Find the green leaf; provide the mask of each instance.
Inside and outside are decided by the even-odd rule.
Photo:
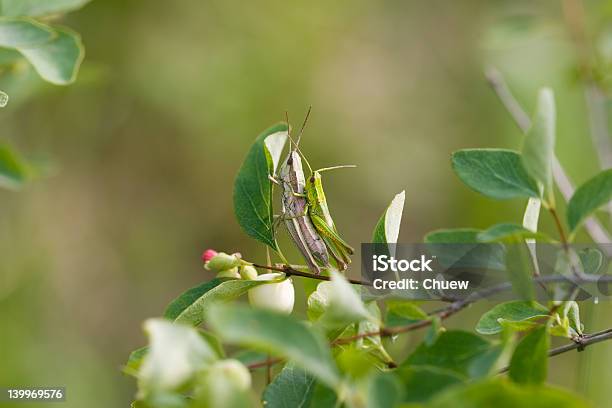
[[[600,207],[608,203],[612,198],[612,169],[608,169],[600,173],[596,176],[589,180],[578,188],[570,200],[567,207],[567,219],[570,232],[574,232],[579,225],[589,216]]]
[[[428,347],[424,342],[414,351],[401,366],[433,366],[450,370],[458,374],[466,376],[469,374],[469,370],[470,364],[491,347],[491,344],[486,340],[474,334],[465,331],[451,330],[440,334],[434,344]]]
[[[427,234],[424,239],[428,249],[437,256],[438,261],[443,265],[447,267],[453,266],[456,267],[460,265],[467,267],[501,270],[505,270],[504,249],[501,244],[492,245],[479,243],[477,238],[481,230],[469,228],[459,228],[457,229],[444,229],[433,231]]]
[[[462,383],[464,381],[462,377],[454,372],[449,370],[432,366],[403,366],[396,369],[395,373],[402,383],[404,391],[403,401],[408,403],[421,402],[425,402],[445,389],[451,386]]]
[[[548,309],[544,306],[536,302],[530,301],[511,301],[496,305],[490,310],[482,315],[476,327],[476,331],[481,334],[488,335],[496,334],[501,332],[503,328],[500,323],[500,319],[509,322],[520,322],[535,318],[544,317],[548,316]]]
[[[84,57],[84,49],[79,35],[71,30],[64,28],[55,28],[56,35],[52,40],[40,45],[18,48],[18,51],[31,63],[34,68],[43,79],[51,83],[58,85],[66,85],[75,81],[79,67]]]
[[[522,163],[520,154],[514,151],[501,149],[464,149],[452,154],[452,167],[456,174],[467,186],[484,195],[496,199],[502,199],[540,197],[537,185],[528,175]]]
[[[532,301],[535,297],[535,292],[532,279],[532,270],[533,266],[531,254],[529,248],[522,239],[516,238],[508,240],[511,242],[506,246],[506,270],[509,279],[512,284],[513,291],[520,300],[527,300]]]
[[[373,335],[361,338],[360,338],[355,341],[354,345],[359,349],[367,352],[381,362],[386,366],[393,363],[393,360],[386,350],[379,335]],[[373,319],[364,320],[357,323],[357,334],[372,333],[379,332],[381,328],[380,322],[381,313],[376,301],[370,301],[365,304],[369,314]]]
[[[206,309],[215,303],[226,302],[233,300],[246,293],[250,289],[263,284],[270,283],[270,281],[240,280],[228,280],[209,288],[205,288],[206,284],[193,288],[193,292],[188,291],[182,295],[170,305],[166,311],[170,315],[175,315],[181,308],[182,310],[176,316],[174,320],[181,323],[189,324],[196,326],[203,322]],[[190,295],[195,295],[199,289],[204,293],[197,298]],[[195,299],[189,305],[183,308],[191,299]]]
[[[134,376],[136,376],[144,358],[147,353],[150,347],[146,346],[137,349],[131,352],[125,365],[123,371],[127,374]]]
[[[533,119],[531,128],[528,131],[522,149],[522,155],[523,163],[528,174],[535,180],[541,183],[543,191],[549,206],[554,203],[554,198],[552,186],[552,163],[554,154],[555,136],[555,107],[554,96],[552,90],[548,88],[543,88],[539,92],[536,112]]]
[[[372,239],[372,243],[383,244],[393,244],[397,243],[402,217],[405,199],[405,191],[403,191],[396,195],[379,220],[375,228]]]
[[[43,44],[53,39],[56,35],[54,31],[50,28],[33,20],[24,18],[12,19],[0,18],[0,47],[9,48],[29,47]]]
[[[200,297],[212,289],[223,283],[223,280],[216,278],[214,280],[208,281],[189,289],[180,295],[169,304],[164,312],[163,317],[174,321],[183,311],[194,303]]]
[[[24,160],[7,145],[0,143],[0,187],[11,189],[18,189],[28,180],[30,171],[29,167]]]
[[[477,235],[477,239],[482,242],[505,242],[510,241],[514,242],[518,239],[527,239],[531,238],[546,241],[551,241],[552,239],[544,233],[534,232],[520,225],[511,223],[501,223],[493,226],[482,232]]]
[[[150,319],[145,322],[144,326],[150,340],[150,347],[139,369],[139,388],[145,395],[153,391],[168,391],[175,390],[191,379],[193,375],[217,358],[216,354],[193,327],[172,323],[163,319]]]
[[[585,274],[595,274],[603,272],[601,268],[603,264],[603,256],[602,252],[598,249],[594,248],[584,248],[578,252],[578,256],[579,256],[582,267]]]
[[[450,388],[438,396],[429,404],[427,408],[514,408],[519,407],[542,408],[586,408],[590,405],[577,396],[561,389],[543,386],[539,387],[532,387],[518,386],[502,379],[490,379],[485,381],[472,383],[465,386]]]
[[[91,0],[0,0],[0,7],[1,15],[14,17],[19,16],[32,16],[36,17],[45,15],[63,13],[74,10],[81,7]]]
[[[272,198],[272,183],[268,178],[275,173],[275,165],[279,162],[277,158],[282,148],[279,135],[286,135],[281,139],[286,140],[287,124],[278,124],[269,128],[259,135],[250,149],[239,171],[234,184],[233,198],[235,214],[240,225],[247,234],[277,251],[278,247],[274,236],[273,225]],[[272,135],[271,143],[266,143],[266,139]],[[273,147],[272,153],[267,149]]]
[[[419,321],[429,319],[428,315],[418,306],[414,302],[395,300],[389,300],[387,303],[387,310],[385,320],[385,326],[388,327],[401,326],[415,323]]]
[[[515,382],[521,384],[540,384],[546,381],[548,360],[549,338],[546,326],[542,326],[533,330],[522,339],[517,346],[512,356],[509,371],[509,377]]]
[[[367,408],[396,407],[402,400],[403,392],[401,384],[395,376],[389,373],[382,373],[373,377],[368,384]]]
[[[210,324],[214,329],[225,341],[259,349],[290,360],[297,366],[312,374],[324,383],[334,388],[340,383],[337,370],[331,359],[331,355],[328,344],[320,334],[292,317],[261,309],[256,309],[234,304],[225,304],[223,305],[215,305],[207,310],[207,318]]]
[[[315,378],[311,375],[291,364],[287,364],[282,370],[266,388],[262,396],[263,403],[266,408],[286,408],[284,407],[306,408],[310,407],[315,385]]]

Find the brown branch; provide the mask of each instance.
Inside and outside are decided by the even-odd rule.
[[[288,276],[298,276],[306,278],[315,279],[317,280],[328,281],[332,279],[328,276],[321,275],[317,275],[310,273],[300,271],[289,265],[274,266],[270,265],[262,265],[253,263],[252,265],[257,268],[259,268],[281,272],[285,273]],[[346,278],[350,283],[355,284],[367,286],[373,286],[370,282]]]
[[[489,84],[516,124],[524,134],[531,128],[531,120],[511,93],[501,73],[496,68],[488,68],[485,73],[486,78]],[[573,196],[574,188],[565,171],[556,156],[554,156],[552,165],[553,169],[553,177],[558,188],[567,202]],[[612,242],[609,234],[594,217],[589,217],[585,223],[585,228],[595,243],[608,243]],[[611,255],[606,247],[602,246],[602,250],[609,256]]]

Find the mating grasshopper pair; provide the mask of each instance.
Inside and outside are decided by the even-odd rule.
[[[334,166],[313,171],[308,161],[299,148],[299,143],[311,109],[309,109],[297,139],[293,142],[289,129],[290,148],[289,153],[279,169],[279,180],[270,178],[282,187],[282,214],[279,219],[284,221],[291,237],[306,261],[308,268],[316,274],[320,274],[322,267],[327,268],[331,266],[329,256],[330,252],[339,270],[344,270],[350,262],[349,255],[354,254],[354,249],[341,238],[338,233],[328,208],[322,184],[321,172],[333,169],[355,166]],[[311,174],[306,182],[302,165],[302,157],[306,163]]]

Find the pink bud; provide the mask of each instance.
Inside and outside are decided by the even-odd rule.
[[[213,249],[208,249],[203,252],[201,257],[203,262],[207,262],[217,255],[219,253]]]

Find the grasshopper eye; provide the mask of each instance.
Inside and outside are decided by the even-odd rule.
[[[291,166],[293,162],[291,155],[287,160],[287,165]]]
[[[313,183],[314,183],[315,179],[314,175],[310,177],[310,182]]]

